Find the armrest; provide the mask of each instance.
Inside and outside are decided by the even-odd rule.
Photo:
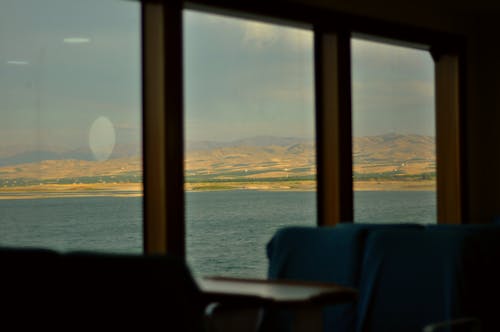
[[[447,321],[438,322],[426,325],[423,329],[423,332],[481,332],[481,324],[480,320],[474,317],[465,317],[461,318]]]

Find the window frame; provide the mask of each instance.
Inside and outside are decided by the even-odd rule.
[[[356,16],[289,2],[275,1],[268,3],[243,0],[239,1],[221,0],[142,0],[143,51],[143,111],[144,177],[144,254],[171,253],[185,257],[184,176],[183,172],[184,154],[183,148],[184,140],[183,134],[182,13],[185,8],[294,26],[312,26],[314,30],[316,119],[318,226],[331,226],[341,222],[353,222],[351,96],[350,39],[355,34],[367,34],[380,41],[390,41],[402,46],[428,45],[436,66],[436,111],[437,191],[438,223],[462,223],[466,211],[463,203],[465,181],[463,167],[465,158],[461,143],[464,133],[461,119],[464,111],[464,94],[463,83],[465,44],[462,36]]]

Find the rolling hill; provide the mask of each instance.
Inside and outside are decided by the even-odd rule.
[[[198,183],[205,182],[244,181],[249,182],[299,180],[305,181],[315,179],[316,171],[316,159],[314,142],[299,138],[289,137],[271,137],[262,136],[228,142],[186,142],[185,165],[186,182]],[[64,152],[36,151],[26,151],[0,158],[0,187],[55,183],[87,183],[138,182],[142,181],[142,161],[136,148],[119,147],[108,161],[92,161],[86,150]],[[378,136],[353,138],[353,171],[355,180],[378,179],[395,179],[403,177],[416,179],[433,177],[435,173],[435,145],[433,137],[414,135],[387,134]]]

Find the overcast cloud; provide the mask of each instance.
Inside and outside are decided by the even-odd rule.
[[[8,146],[34,146],[63,149],[88,146],[90,129],[97,119],[107,118],[116,130],[116,143],[140,143],[141,127],[141,110],[140,5],[132,1],[98,0],[1,0],[0,8],[0,109],[2,116],[0,123],[0,148],[7,150]],[[187,140],[231,140],[260,135],[314,138],[314,95],[313,30],[293,28],[190,11],[185,11],[184,18],[185,127]],[[428,52],[358,40],[352,42],[353,56],[353,134],[360,136],[396,132],[434,135],[434,77],[432,60]]]

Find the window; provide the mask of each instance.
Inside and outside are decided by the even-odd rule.
[[[9,246],[44,247],[60,250],[84,250],[122,252],[142,252],[142,162],[140,5],[134,2],[116,1],[5,0],[0,3],[0,106],[2,116],[0,127],[0,244]]]
[[[354,222],[399,223],[406,222],[435,223],[437,218],[436,197],[435,91],[434,62],[428,51],[354,38],[351,42],[352,54],[352,102],[354,212]]]
[[[379,38],[393,38],[428,45],[434,61],[435,99],[435,150],[436,197],[438,222],[460,223],[463,214],[461,200],[460,112],[461,38],[448,34],[422,31],[291,3],[282,11],[271,5],[223,1],[128,1],[4,0],[0,5],[0,194],[0,245],[49,247],[63,250],[82,249],[126,252],[171,253],[184,256],[187,237],[188,257],[203,240],[196,238],[189,220],[198,213],[194,197],[206,196],[209,201],[227,192],[206,189],[234,189],[236,185],[254,189],[267,185],[292,196],[305,189],[308,197],[295,205],[301,217],[269,227],[267,234],[260,234],[261,261],[235,268],[225,260],[223,268],[196,269],[204,273],[223,270],[235,274],[262,275],[263,244],[278,226],[293,224],[333,225],[339,221],[353,221],[353,180],[359,180],[359,157],[356,142],[353,171],[352,137],[361,132],[356,120],[363,114],[357,88],[356,45],[351,45],[352,33],[376,34]],[[271,159],[258,170],[247,160],[231,166],[210,183],[209,167],[196,166],[195,141],[238,141],[263,136],[278,136],[293,145],[275,145],[303,157],[296,162]],[[243,16],[301,22],[302,28],[284,26],[186,11],[197,6],[208,11],[234,12]],[[248,231],[240,234],[228,247],[244,250]],[[212,39],[214,31],[197,29],[207,20],[225,38]],[[256,194],[254,201],[276,193],[246,190],[244,194]],[[260,83],[251,89],[236,89],[243,81]],[[229,124],[223,128],[213,123],[220,116]],[[242,52],[241,43],[253,44],[255,49]],[[351,114],[351,77],[354,83],[353,110]],[[363,203],[355,197],[355,215]],[[228,78],[231,72],[243,76],[235,81]],[[227,53],[226,58],[216,58],[217,51]],[[212,48],[211,57],[199,58]],[[214,95],[221,97],[214,103],[209,101]],[[431,170],[423,175],[434,179]],[[268,126],[255,124],[259,119]],[[183,37],[183,14],[186,33]],[[183,38],[186,53],[183,60]]]
[[[187,258],[193,270],[199,274],[220,274],[238,276],[265,277],[267,265],[265,245],[277,229],[286,225],[316,225],[316,177],[314,119],[313,46],[313,31],[193,11],[184,11],[185,151],[186,227]]]

